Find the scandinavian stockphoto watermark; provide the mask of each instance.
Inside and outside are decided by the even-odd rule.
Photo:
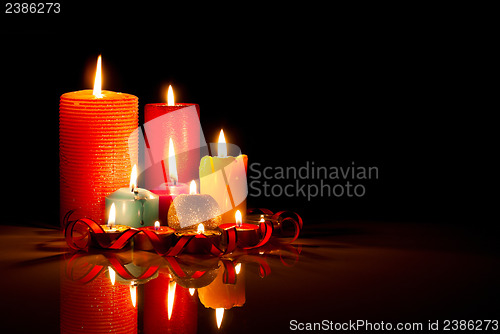
[[[379,168],[376,166],[365,166],[356,164],[353,160],[349,165],[333,166],[316,165],[314,161],[307,161],[299,166],[266,166],[260,163],[256,162],[250,164],[248,176],[249,196],[256,197],[262,196],[267,197],[301,197],[310,201],[314,198],[319,197],[352,197],[357,198],[365,196],[367,192],[367,186],[370,181],[379,180]]]

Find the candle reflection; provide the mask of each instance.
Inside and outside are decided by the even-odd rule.
[[[61,333],[114,333],[118,332],[127,333],[137,333],[137,309],[133,306],[133,302],[129,285],[121,284],[112,285],[111,279],[112,268],[109,272],[110,278],[107,277],[106,270],[102,270],[99,275],[89,282],[85,284],[74,280],[66,275],[62,269],[61,282],[60,317],[60,323]],[[89,269],[89,265],[75,265],[72,269],[72,274],[76,277],[85,276]]]
[[[217,308],[216,311],[216,315],[217,327],[220,329],[224,314],[224,308]]]
[[[243,272],[241,262],[235,268],[235,270],[238,274],[235,284],[226,284],[223,279],[224,275],[224,270],[220,270],[218,275],[212,283],[205,287],[198,289],[198,295],[201,303],[207,308],[215,309],[217,327],[220,328],[222,323],[225,310],[235,307],[242,307],[245,303],[245,277]]]
[[[171,281],[169,282],[168,293],[168,318],[170,321],[172,314],[175,297],[176,285],[175,281]]]
[[[168,268],[162,268],[157,278],[150,281],[144,285],[144,291],[143,334],[167,333],[186,334],[196,333],[197,329],[197,301],[191,297],[188,290],[179,285],[172,279]]]
[[[137,304],[137,287],[134,283],[130,285],[130,292],[132,304],[135,308]]]
[[[236,264],[235,269],[236,274],[239,274],[240,273],[242,264],[241,263],[237,263],[239,264]]]
[[[177,257],[163,257],[149,252],[137,251],[97,254],[76,254],[69,260],[61,281],[61,333],[91,333],[114,332],[151,334],[162,333],[188,334],[197,332],[199,320],[203,332],[207,332],[209,326],[227,331],[235,324],[231,319],[239,312],[226,314],[234,307],[242,307],[246,304],[245,287],[245,264],[250,262],[260,264],[259,272],[271,273],[265,257],[255,254],[246,254],[234,260],[185,255]],[[198,310],[198,299],[195,295],[196,290],[201,303],[207,311]],[[282,260],[291,256],[284,253],[279,256]],[[224,321],[224,316],[230,317]],[[210,322],[204,324],[205,319]]]
[[[116,278],[116,274],[114,270],[110,267],[108,267],[108,271],[110,280],[113,286],[114,285],[115,285]]]

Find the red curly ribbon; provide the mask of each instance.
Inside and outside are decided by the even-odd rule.
[[[263,237],[256,245],[252,246],[242,247],[242,249],[246,249],[245,250],[257,248],[262,246],[268,242],[272,236],[273,228],[272,224],[268,222],[266,222],[260,224],[261,233]]]
[[[298,237],[303,227],[303,221],[301,217],[297,213],[290,211],[280,211],[274,214],[271,210],[264,208],[259,208],[255,209],[250,209],[248,213],[261,213],[270,216],[269,220],[278,222],[277,226],[273,225],[273,229],[278,228],[281,232],[285,223],[291,223],[294,227],[294,234],[292,238],[289,242],[290,243],[294,242]]]
[[[171,269],[177,276],[182,278],[187,277],[187,274],[183,271],[181,267],[177,261],[174,257],[168,257],[166,258],[169,264]],[[189,277],[193,279],[198,279],[202,277],[208,273],[210,271],[196,271]]]
[[[88,250],[93,234],[100,236],[93,238],[101,248],[115,250],[123,248],[127,242],[131,240],[137,233],[143,233],[148,237],[152,244],[155,251],[161,256],[176,256],[182,253],[182,252],[188,244],[195,236],[182,236],[173,247],[166,249],[158,235],[150,230],[140,230],[132,228],[122,233],[116,240],[112,241],[100,225],[90,219],[85,218],[74,221],[71,221],[66,224],[65,233],[65,238],[69,247],[75,250]],[[210,253],[215,256],[221,256],[232,252],[236,249],[237,239],[235,227],[224,231],[228,246],[224,249],[218,247],[212,243]],[[199,235],[198,238],[208,238],[204,235]],[[77,231],[80,235],[74,235]]]
[[[146,279],[154,275],[158,269],[160,267],[158,266],[152,266],[148,267],[146,271],[139,276],[135,276],[130,273],[121,263],[116,257],[112,256],[108,259],[110,263],[121,278],[128,280],[137,279],[137,280]]]
[[[181,236],[174,246],[167,248],[157,234],[153,230],[131,228],[120,234],[116,240],[111,240],[109,235],[104,231],[102,227],[92,220],[87,218],[79,219],[75,221],[69,221],[70,212],[68,212],[64,218],[65,224],[65,238],[69,247],[75,250],[86,250],[89,248],[91,241],[95,242],[103,249],[115,250],[122,249],[133,237],[139,233],[144,233],[151,243],[157,254],[168,257],[179,255],[192,240],[196,236]],[[294,212],[282,211],[275,213],[267,209],[261,208],[259,209],[251,209],[249,213],[259,211],[271,217],[259,226],[261,232],[262,238],[257,244],[252,246],[242,247],[243,250],[247,250],[257,248],[266,244],[270,239],[276,229],[282,230],[283,224],[290,223],[294,226],[295,232],[290,242],[296,241],[303,226],[302,218]],[[223,249],[212,243],[209,252],[213,255],[219,257],[233,252],[237,247],[237,235],[236,228],[224,229],[225,238],[227,241],[227,246]],[[204,235],[198,235],[197,238],[208,238]],[[273,221],[279,223],[274,226]]]
[[[91,265],[91,268],[83,275],[79,277],[74,277],[73,270],[78,266],[77,261],[85,256],[78,253],[75,254],[68,260],[66,268],[66,276],[72,280],[77,281],[84,284],[88,283],[98,277],[105,268],[105,266],[101,265],[92,265],[86,262],[84,266]],[[149,278],[153,276],[158,270],[159,266],[151,266],[146,269],[141,275],[137,276],[132,275],[115,255],[116,254],[108,254],[110,253],[104,255],[108,260],[110,264],[118,275],[124,279],[129,280],[140,280]]]
[[[223,264],[224,266],[223,283],[226,284],[236,284],[237,275],[236,272],[235,266],[233,262],[229,260],[222,259]]]
[[[75,253],[68,261],[66,265],[66,276],[70,279],[85,284],[90,282],[100,275],[105,269],[107,265],[92,264],[85,261],[86,255],[79,253]],[[142,280],[150,278],[158,271],[159,265],[149,266],[140,276],[135,276],[131,274],[119,258],[113,253],[105,253],[103,254],[109,262],[109,266],[122,278],[128,280]],[[235,284],[237,279],[235,265],[241,261],[238,257],[232,260],[221,258],[224,267],[223,280],[223,284]],[[271,273],[271,269],[266,260],[266,256],[251,256],[251,259],[243,260],[243,262],[253,262],[258,264],[259,276],[263,278],[267,276]],[[170,270],[178,276],[183,278],[188,276],[181,267],[175,257],[165,257],[169,264]],[[196,271],[189,277],[193,279],[198,279],[206,275],[210,271]],[[293,266],[298,260],[299,250],[293,264],[287,264],[280,254],[280,259],[285,266]],[[85,272],[84,274],[78,277],[74,277],[74,271]],[[78,260],[83,260],[83,263]]]
[[[66,276],[74,281],[78,281],[85,284],[91,281],[97,277],[103,271],[105,267],[100,265],[95,265],[91,266],[89,270],[83,275],[79,277],[75,278],[73,272],[75,268],[78,265],[76,261],[82,256],[80,255],[76,254],[71,258],[69,259],[66,268]],[[90,264],[86,263],[81,267],[85,267]]]

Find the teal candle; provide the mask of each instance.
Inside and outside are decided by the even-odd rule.
[[[112,204],[114,203],[116,208],[116,224],[138,228],[144,226],[153,226],[155,221],[159,220],[158,216],[159,210],[159,196],[153,193],[148,190],[135,187],[137,176],[136,166],[134,166],[131,178],[130,188],[121,188],[109,195],[105,197],[106,215],[109,215],[109,211]]]

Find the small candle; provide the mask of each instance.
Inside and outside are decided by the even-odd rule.
[[[243,247],[247,247],[256,245],[259,241],[259,226],[254,224],[244,223],[243,224],[241,212],[238,209],[235,214],[235,223],[226,223],[219,226],[222,229],[227,229],[235,227],[237,232],[238,245]]]
[[[93,234],[92,246],[100,248],[99,241],[103,244],[107,244],[108,240],[113,241],[117,239],[123,232],[127,231],[131,227],[122,225],[115,225],[116,219],[116,208],[113,202],[110,207],[108,219],[106,224],[100,225],[104,231],[106,235],[100,234]]]
[[[236,157],[228,156],[226,142],[223,130],[221,130],[218,142],[217,157],[206,156],[201,159],[199,168],[200,184],[200,192],[203,194],[209,194],[217,201],[223,213],[223,221],[231,221],[235,214],[236,210],[240,210],[244,215],[246,211],[247,181],[246,177],[247,161],[247,156],[241,154]]]
[[[204,228],[211,230],[215,230],[219,226],[222,221],[220,208],[214,198],[206,194],[197,194],[196,189],[196,182],[193,180],[190,185],[190,194],[181,194],[174,199],[168,213],[168,226],[178,231],[185,230],[195,230],[201,222]]]
[[[197,104],[183,103],[175,103],[173,91],[170,85],[167,97],[167,103],[160,103],[146,104],[144,110],[144,135],[145,153],[144,180],[146,188],[151,189],[158,189],[158,186],[167,182],[167,175],[163,161],[165,157],[164,153],[164,149],[168,144],[170,137],[175,143],[178,155],[177,162],[179,169],[178,182],[187,182],[198,177],[198,167],[200,156],[200,142],[204,141],[202,134],[201,125],[199,119],[199,107]]]
[[[165,250],[172,246],[173,240],[173,236],[174,230],[166,226],[161,226],[159,221],[155,221],[154,226],[141,227],[140,230],[148,230],[153,231],[160,239],[161,243]],[[150,251],[154,249],[153,245],[148,237],[143,233],[138,233],[134,238],[135,243],[134,244],[134,248],[140,250]]]
[[[174,144],[171,137],[169,140],[169,147],[166,156],[168,156],[168,171],[169,177],[167,178],[171,181],[161,184],[157,189],[150,190],[159,197],[159,213],[158,213],[160,222],[164,225],[167,225],[168,221],[168,211],[172,202],[178,195],[185,194],[189,194],[189,185],[185,183],[179,183],[178,180],[177,165]]]
[[[209,195],[196,194],[196,182],[193,180],[190,185],[190,195],[181,195],[174,199],[168,214],[169,227],[176,229],[176,235],[180,237],[185,236],[194,236],[187,246],[184,250],[185,253],[206,253],[210,251],[212,244],[219,245],[221,240],[221,232],[217,229],[221,222],[220,208],[215,200]]]
[[[117,208],[116,220],[121,224],[133,227],[152,226],[157,219],[158,221],[158,209],[159,201],[158,196],[148,190],[137,187],[137,168],[134,164],[130,179],[130,184],[128,188],[120,188],[105,198],[106,211],[108,211],[112,204],[115,204]]]
[[[189,243],[184,250],[184,253],[193,254],[201,254],[210,252],[212,244],[219,245],[221,241],[221,232],[217,230],[206,230],[203,223],[199,223],[196,229],[186,230],[176,232],[175,234],[180,237],[185,236],[195,236]]]

